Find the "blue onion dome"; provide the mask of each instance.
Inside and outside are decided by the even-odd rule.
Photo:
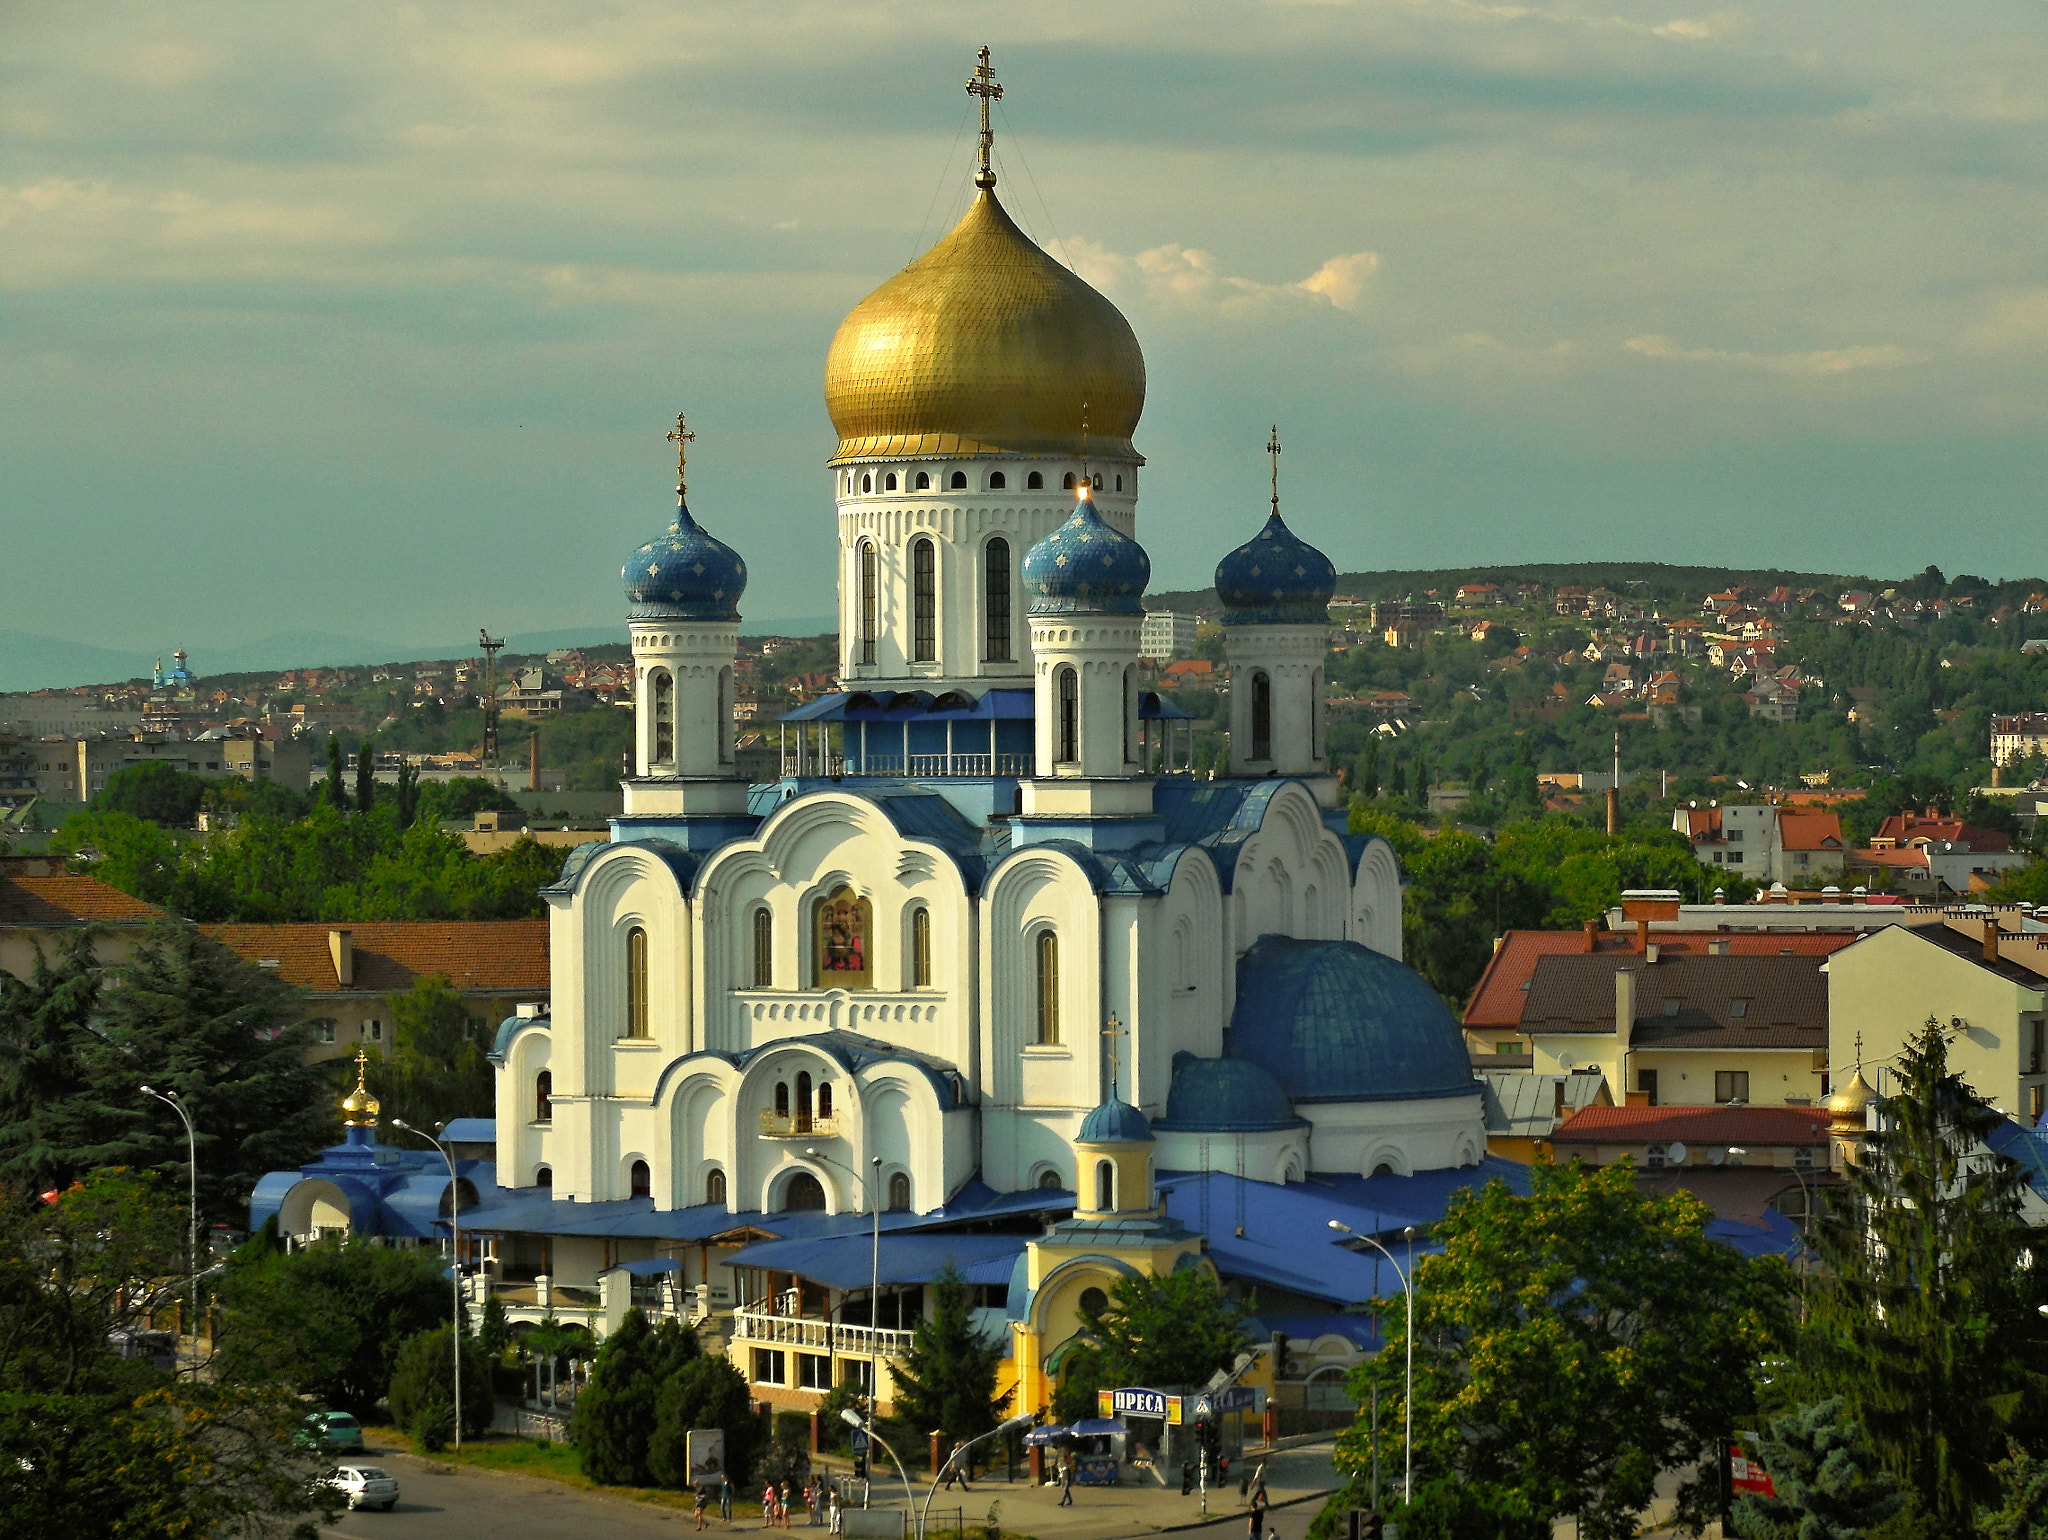
[[[1077,1142],[1093,1144],[1153,1142],[1154,1136],[1146,1116],[1136,1107],[1121,1100],[1113,1084],[1109,1099],[1092,1110],[1085,1119],[1078,1134]]]
[[[1225,556],[1215,570],[1215,588],[1224,609],[1224,625],[1324,623],[1327,619],[1327,608],[1336,586],[1335,566],[1324,554],[1295,535],[1285,524],[1276,506],[1258,535]]]
[[[1037,615],[1072,613],[1139,614],[1150,575],[1149,558],[1137,541],[1117,531],[1102,519],[1085,487],[1074,515],[1029,549],[1022,564],[1022,582],[1031,599],[1030,612]]]
[[[714,621],[739,619],[738,603],[746,587],[746,563],[733,549],[706,533],[693,519],[686,504],[679,504],[673,525],[661,535],[636,550],[622,568],[622,578],[630,604],[629,618],[644,619]]]
[[[1227,1058],[1205,1059],[1184,1051],[1174,1054],[1173,1075],[1165,1116],[1155,1126],[1170,1131],[1207,1132],[1243,1132],[1281,1129],[1302,1124],[1284,1091],[1269,1070],[1247,1060]]]

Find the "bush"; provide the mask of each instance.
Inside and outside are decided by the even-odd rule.
[[[1393,1504],[1393,1516],[1398,1520],[1404,1540],[1550,1540],[1554,1526],[1549,1519],[1535,1517],[1519,1494],[1500,1491],[1461,1477],[1444,1477],[1418,1488],[1411,1504]]]
[[[414,1433],[427,1448],[437,1448],[430,1437],[452,1435],[454,1405],[452,1328],[444,1326],[412,1336],[399,1350],[387,1400],[394,1424]],[[465,1339],[462,1368],[462,1428],[465,1437],[476,1437],[489,1429],[493,1421],[494,1395],[488,1360],[473,1337]]]
[[[755,1411],[745,1378],[724,1358],[700,1356],[682,1364],[661,1387],[647,1452],[647,1466],[655,1482],[678,1489],[688,1485],[686,1435],[692,1430],[719,1428],[725,1432],[727,1477],[736,1487],[748,1483],[754,1474],[757,1456],[767,1437],[763,1421]]]
[[[582,1473],[595,1483],[646,1486],[655,1482],[649,1463],[651,1436],[657,1425],[659,1404],[666,1388],[680,1371],[702,1358],[694,1333],[672,1321],[652,1330],[641,1311],[633,1308],[597,1353],[588,1382],[577,1401],[572,1424],[572,1440],[580,1449]],[[678,1448],[677,1470],[685,1468]]]

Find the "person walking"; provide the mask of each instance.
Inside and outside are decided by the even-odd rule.
[[[953,1447],[948,1464],[944,1490],[951,1490],[957,1479],[962,1492],[971,1492],[966,1466],[965,1458],[967,1447],[965,1441],[957,1441]]]
[[[700,1531],[707,1528],[707,1516],[709,1501],[708,1489],[701,1483],[694,1486],[694,1506],[695,1528]]]
[[[1270,1500],[1262,1482],[1254,1488],[1251,1494],[1248,1518],[1248,1540],[1263,1540],[1266,1515]]]
[[[1074,1459],[1071,1451],[1062,1451],[1060,1462],[1060,1482],[1062,1493],[1058,1506],[1073,1506],[1072,1490],[1074,1479]]]
[[[824,1494],[822,1478],[814,1475],[807,1485],[806,1498],[808,1512],[807,1527],[818,1527],[821,1521]]]
[[[830,1488],[828,1511],[828,1534],[836,1539],[842,1532],[842,1513],[839,1494],[836,1484]]]
[[[719,1488],[719,1499],[721,1518],[724,1523],[731,1525],[733,1521],[734,1493],[731,1481],[721,1474]]]

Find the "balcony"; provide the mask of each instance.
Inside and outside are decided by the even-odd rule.
[[[1034,774],[1035,758],[1032,753],[942,753],[850,756],[786,747],[782,751],[782,773],[785,778],[804,776],[915,778],[963,778],[1024,777]]]
[[[760,1115],[760,1137],[786,1139],[822,1137],[835,1137],[838,1133],[836,1117],[828,1115],[823,1116],[800,1112],[794,1113],[780,1113],[765,1109]]]
[[[902,1358],[913,1342],[913,1332],[834,1323],[823,1319],[784,1316],[760,1311],[735,1310],[733,1341],[799,1348],[851,1357]]]

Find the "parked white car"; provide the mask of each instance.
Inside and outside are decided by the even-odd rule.
[[[399,1499],[399,1484],[380,1467],[351,1465],[338,1467],[327,1480],[345,1499],[349,1509],[374,1507],[390,1512]]]

